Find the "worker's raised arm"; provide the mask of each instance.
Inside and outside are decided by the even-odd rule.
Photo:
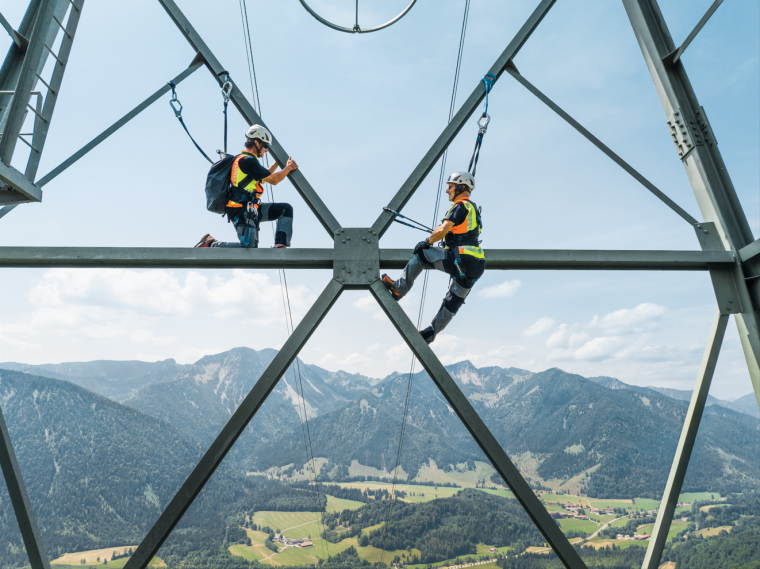
[[[451,230],[455,223],[446,219],[440,226],[436,228],[428,239],[428,242],[432,244],[443,239],[447,233]]]
[[[272,172],[271,166],[270,169],[271,175],[265,178],[260,182],[267,183],[272,185],[276,185],[286,178],[289,173],[297,169],[298,167],[297,163],[293,159],[289,157],[286,165],[280,172]],[[273,166],[276,170],[276,162]]]

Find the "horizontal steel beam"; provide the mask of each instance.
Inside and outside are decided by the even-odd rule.
[[[0,204],[12,204],[32,202],[40,202],[42,198],[42,190],[27,179],[21,172],[10,166],[0,161],[0,195]],[[16,191],[4,191],[3,184],[4,184]]]
[[[641,270],[664,271],[707,271],[710,265],[726,264],[733,265],[734,257],[730,252],[706,251],[590,250],[551,250],[529,249],[485,249],[486,269],[493,270]],[[410,257],[411,251],[399,249],[380,249],[380,265],[382,269],[403,268]]]
[[[333,269],[333,249],[305,248],[280,249],[266,248],[259,249],[137,248],[85,247],[0,247],[0,267],[153,268],[185,268],[208,269],[242,268],[261,269],[287,268],[310,269]],[[486,268],[492,270],[649,270],[672,271],[705,271],[715,265],[734,265],[733,253],[725,251],[715,251],[543,250],[486,249]],[[413,251],[405,249],[380,249],[380,269],[402,269],[411,257]]]
[[[122,248],[100,247],[0,247],[0,267],[66,267],[89,268],[187,268],[210,269],[247,268],[266,269],[279,268],[332,269],[333,249],[281,249],[269,248],[253,249],[231,248]]]

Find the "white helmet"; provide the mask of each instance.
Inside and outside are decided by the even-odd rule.
[[[250,127],[246,133],[246,139],[256,139],[260,140],[266,144],[271,146],[273,138],[270,131],[266,128],[260,125],[256,124]]]
[[[475,187],[475,179],[470,173],[466,172],[456,172],[451,174],[449,178],[447,183],[452,183],[457,185],[462,184],[468,187],[470,192],[474,191]]]

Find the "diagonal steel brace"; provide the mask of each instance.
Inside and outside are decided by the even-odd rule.
[[[227,454],[303,347],[337,300],[344,287],[333,278],[307,314],[299,324],[214,441],[125,565],[125,569],[145,569]]]
[[[425,368],[429,375],[504,481],[508,484],[513,493],[554,551],[567,568],[586,568],[585,564],[508,456],[441,362],[422,338],[414,325],[403,310],[391,296],[380,280],[375,280],[370,287],[371,292],[412,351]]]

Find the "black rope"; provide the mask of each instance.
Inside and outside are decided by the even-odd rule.
[[[384,559],[392,513],[393,504],[396,498],[395,491],[400,460],[402,452],[406,426],[416,358],[413,354],[410,370],[404,407],[404,412],[400,431],[397,455],[394,470],[394,474],[388,511],[384,533],[383,548],[381,555],[381,564]],[[457,58],[448,119],[449,124],[453,117],[459,80],[470,5],[470,0],[465,0],[463,19]],[[433,215],[432,227],[436,226],[441,197],[448,147],[443,153],[436,195],[436,200]],[[425,271],[420,304],[418,312],[417,328],[420,328],[426,296],[429,275],[429,271]]]
[[[189,131],[181,115],[183,107],[180,101],[178,100],[176,92],[176,85],[173,81],[169,81],[168,83],[172,91],[172,99],[170,100],[170,104],[178,120],[193,143],[200,153],[213,165],[214,163],[212,159],[204,152],[192,136]],[[175,102],[177,106],[175,106]]]
[[[293,373],[295,381],[297,372],[297,385],[300,389],[301,397],[298,408],[303,410],[304,419],[301,424],[307,458],[310,458],[311,468],[310,480],[314,483],[316,490],[317,509],[322,530],[321,543],[324,556],[329,557],[329,546],[326,542],[325,533],[324,515],[319,484],[316,478],[316,468],[311,438],[299,359],[296,356],[296,366]],[[247,58],[250,82],[255,101],[256,111],[262,116],[257,79],[255,69],[246,0],[239,0],[243,25],[243,32]],[[278,273],[286,318],[286,327],[289,337],[294,330],[293,321],[285,270],[281,269]],[[271,202],[274,202],[273,190],[271,184],[265,184]],[[265,156],[265,166],[269,167],[268,156]],[[272,228],[273,240],[275,237],[275,228],[273,224]],[[288,318],[291,324],[288,328]]]

